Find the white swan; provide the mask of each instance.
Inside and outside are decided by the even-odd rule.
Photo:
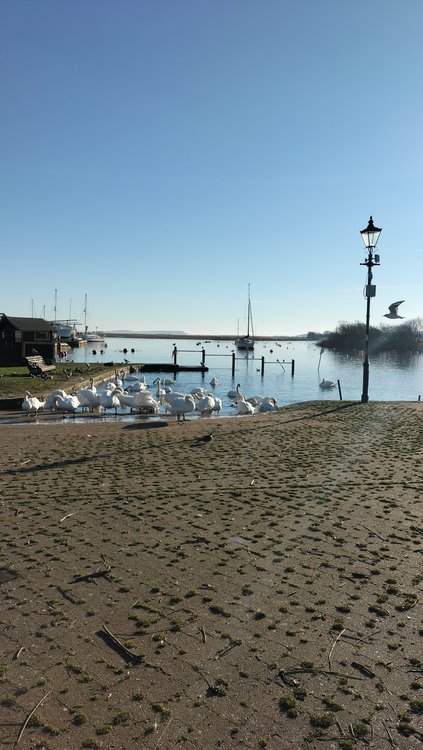
[[[236,404],[241,400],[245,400],[245,396],[244,395],[240,393],[239,388],[240,390],[240,384],[238,383],[235,391],[229,391],[228,393],[228,397],[232,399],[235,403]]]
[[[164,395],[165,397],[166,391],[164,387],[163,388],[163,383],[161,379],[160,378],[156,378],[153,382],[154,385],[156,385],[156,398],[160,400]]]
[[[62,398],[67,398],[68,396],[67,392],[62,389],[55,389],[49,395],[46,400],[44,406],[44,410],[47,411],[53,411],[53,403],[56,396],[58,396]]]
[[[82,393],[79,391],[75,394],[79,401],[79,405],[81,406],[83,410],[88,408],[91,411],[97,410],[101,403],[101,395],[96,393],[90,395]]]
[[[256,407],[260,405],[263,401],[264,400],[263,397],[259,396],[252,396],[245,399],[254,407]]]
[[[99,398],[96,387],[93,384],[93,380],[92,377],[90,381],[91,385],[88,387],[79,389],[76,394],[81,406],[86,407],[91,407],[95,406],[99,404]]]
[[[260,413],[264,413],[277,410],[278,407],[276,398],[272,397],[265,397],[259,405],[258,409]]]
[[[135,398],[139,403],[138,407],[140,413],[145,414],[158,414],[160,410],[160,402],[154,399],[152,395],[149,391],[144,391],[139,393],[135,394]]]
[[[237,402],[237,414],[240,415],[249,415],[254,414],[254,407],[247,401],[243,398],[239,398]]]
[[[66,412],[74,414],[76,410],[80,405],[78,398],[74,395],[67,395],[64,397],[57,395],[53,398],[52,410],[62,412],[64,416]]]
[[[120,404],[120,397],[122,394],[118,392],[117,393],[115,388],[113,391],[108,391],[100,394],[100,404],[104,411],[107,411],[107,409],[114,409],[117,415],[117,409]]]
[[[158,402],[153,399],[150,401],[146,401],[144,405],[140,406],[139,411],[140,414],[150,415],[159,414],[160,408],[160,406]]]
[[[202,387],[196,387],[198,388],[193,388],[190,392],[191,396],[192,395],[196,398],[201,398],[206,395],[205,389]]]
[[[215,398],[208,394],[198,399],[195,406],[196,410],[203,414],[211,414],[214,408],[215,404]]]
[[[131,411],[134,410],[145,413],[159,413],[159,403],[154,399],[150,391],[142,391],[134,394],[122,394],[118,395],[119,401],[122,406],[129,407]]]
[[[169,405],[173,403],[173,400],[184,399],[187,394],[185,393],[174,391],[170,391],[172,392],[167,392],[163,394],[160,398],[160,402],[166,412],[169,412]]]
[[[184,421],[185,419],[185,414],[192,412],[195,408],[195,399],[190,393],[189,395],[176,397],[170,399],[169,402],[165,397],[162,401],[164,408],[171,414],[177,416],[177,420],[180,421],[181,416]]]
[[[222,401],[220,398],[216,397],[214,399],[214,405],[212,411],[215,412],[220,412],[222,408]]]
[[[319,384],[320,388],[325,389],[331,389],[336,387],[336,383],[335,382],[330,380],[326,380],[323,378],[321,382]]]
[[[148,390],[147,389],[147,385],[136,378],[135,380],[126,386],[126,390],[129,392],[133,392],[134,393],[144,391]]]
[[[125,371],[120,372],[119,375],[121,375],[121,377],[118,376],[118,372],[116,370],[115,375],[115,385],[123,388],[123,382],[125,375]]]
[[[105,384],[104,388],[105,392],[117,394],[119,393],[123,393],[124,391],[123,385],[116,384],[115,382],[111,381]]]
[[[27,391],[24,399],[22,403],[22,409],[27,412],[27,415],[33,414],[36,415],[39,409],[44,408],[45,402],[38,399],[38,397],[33,397],[31,393]]]
[[[187,394],[183,392],[168,390],[170,391],[165,391],[165,392],[162,396],[161,401],[163,402],[164,401],[171,402],[173,399],[182,397],[183,399]]]
[[[54,389],[49,395],[46,400],[46,404],[53,400],[54,396],[58,395],[64,397],[68,396],[67,392],[62,389]]]

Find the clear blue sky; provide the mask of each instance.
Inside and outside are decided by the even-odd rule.
[[[0,0],[0,77],[2,112],[0,123],[1,288],[0,311],[10,315],[54,317],[54,295],[57,288],[57,318],[82,318],[86,293],[89,328],[231,333],[245,326],[247,289],[250,282],[256,333],[291,334],[335,328],[339,321],[364,320],[365,250],[359,233],[371,215],[383,229],[378,246],[382,265],[373,273],[378,293],[372,304],[372,324],[379,326],[390,302],[406,299],[400,311],[408,319],[423,316],[423,191],[422,0],[163,0]]]

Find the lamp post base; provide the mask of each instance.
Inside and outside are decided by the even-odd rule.
[[[368,403],[369,399],[368,393],[369,373],[369,363],[367,357],[366,357],[363,364],[363,389],[361,399],[361,403]]]

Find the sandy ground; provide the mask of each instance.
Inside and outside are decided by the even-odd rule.
[[[423,747],[422,495],[423,473],[422,404],[337,404],[325,402],[288,407],[275,414],[212,420],[76,424],[70,419],[39,424],[27,417],[18,425],[0,424],[0,594],[0,747],[64,749],[83,748],[131,749],[212,748],[402,748],[406,750]],[[212,441],[198,441],[212,428]]]

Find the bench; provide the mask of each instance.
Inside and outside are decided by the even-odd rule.
[[[41,377],[43,379],[47,379],[49,373],[56,369],[55,365],[46,363],[41,355],[32,355],[34,356],[25,357],[24,359],[28,367],[31,376],[37,377]]]

